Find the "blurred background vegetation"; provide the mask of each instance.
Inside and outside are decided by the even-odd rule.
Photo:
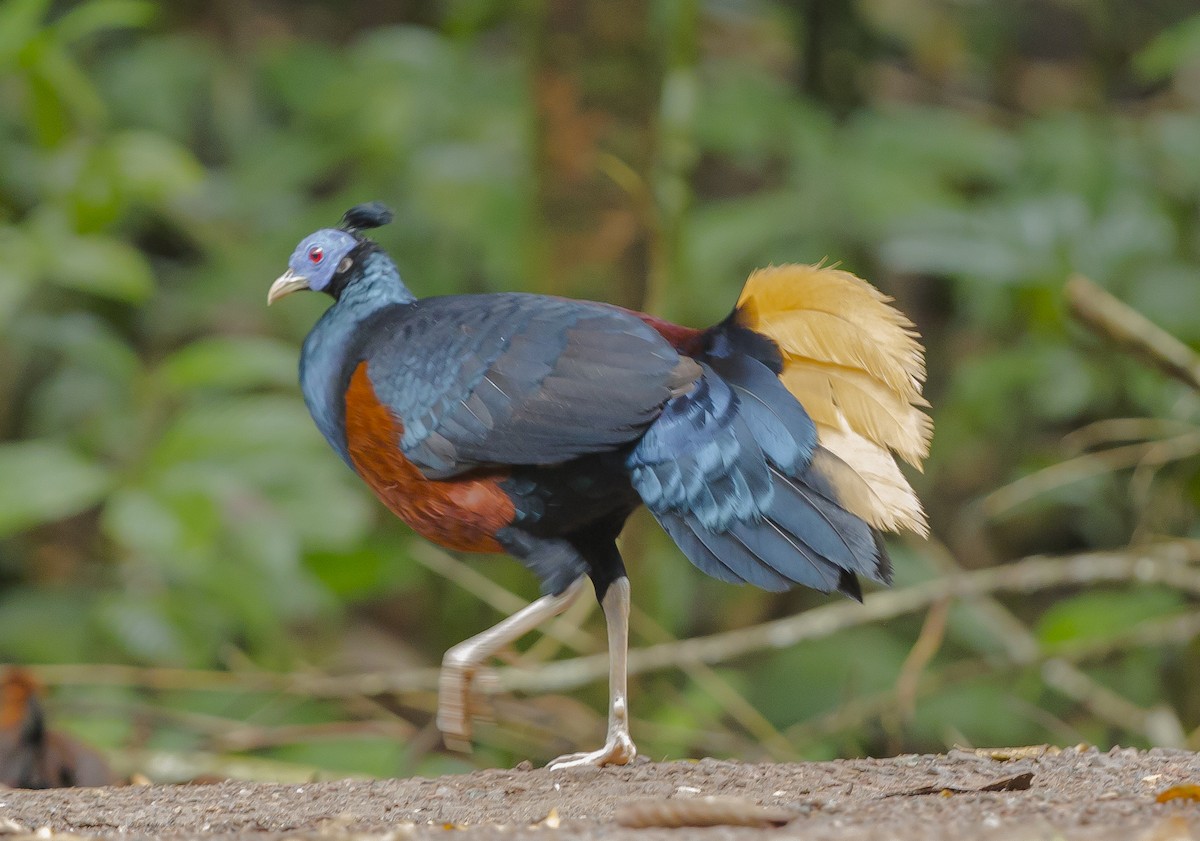
[[[598,612],[589,604],[511,658],[531,692],[501,695],[471,757],[444,753],[432,725],[430,671],[446,648],[536,593],[533,580],[510,560],[454,558],[423,543],[385,512],[318,438],[294,383],[298,344],[327,301],[307,295],[267,311],[264,292],[299,239],[362,200],[384,199],[398,214],[378,235],[418,294],[524,289],[616,301],[696,326],[725,316],[750,268],[773,262],[835,260],[893,294],[927,339],[936,432],[930,465],[915,481],[932,517],[933,541],[893,543],[899,592],[999,570],[973,598],[930,598],[875,622],[864,609],[796,644],[633,678],[634,735],[651,758],[707,755],[786,759],[1035,742],[1200,746],[1200,586],[1196,582],[1200,449],[1198,394],[1077,326],[1062,303],[1065,279],[1082,273],[1188,344],[1200,342],[1200,19],[1193,0],[569,0],[440,2],[0,0],[0,660],[40,666],[54,721],[109,751],[123,767],[167,779],[200,773],[408,775],[544,758],[602,739],[605,684],[537,686],[539,661],[604,651]],[[810,592],[773,595],[707,581],[647,519],[637,519],[625,539],[635,595],[634,645],[642,646],[760,624],[832,603]],[[1060,576],[1028,582],[1029,555],[1094,553]]]

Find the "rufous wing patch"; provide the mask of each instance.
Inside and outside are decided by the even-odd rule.
[[[345,425],[348,451],[355,469],[387,507],[420,534],[438,545],[461,551],[482,552],[503,552],[494,536],[498,530],[511,524],[515,511],[512,501],[500,486],[506,476],[497,472],[480,471],[444,480],[427,479],[404,455],[399,445],[404,430],[401,422],[378,400],[368,374],[368,365],[364,362],[355,369],[346,393]]]

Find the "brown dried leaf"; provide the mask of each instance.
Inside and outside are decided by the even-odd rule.
[[[746,799],[726,797],[706,797],[701,798],[645,800],[632,802],[618,808],[614,818],[619,825],[630,828],[662,828],[732,826],[765,827],[782,826],[796,817],[794,813],[783,809],[764,807]]]
[[[957,794],[988,792],[1021,791],[1030,789],[1034,773],[1026,772],[1021,774],[979,787],[966,789],[944,786],[929,786],[909,791],[890,793],[885,797],[906,796],[940,795],[945,796]]]

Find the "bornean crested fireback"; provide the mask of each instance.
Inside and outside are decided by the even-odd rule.
[[[694,565],[716,579],[777,591],[800,585],[861,599],[859,575],[886,585],[892,572],[880,531],[927,531],[924,511],[893,456],[919,467],[928,450],[933,425],[923,410],[924,356],[912,323],[878,290],[845,270],[788,264],[752,273],[731,315],[712,328],[692,329],[611,305],[542,295],[506,293],[417,298],[402,281],[394,260],[363,232],[389,222],[392,214],[378,202],[348,210],[340,225],[304,237],[268,293],[268,304],[301,289],[325,291],[334,301],[304,341],[299,364],[302,392],[313,419],[334,450],[395,514],[426,538],[452,550],[507,553],[526,565],[541,581],[542,596],[504,621],[447,651],[443,662],[437,722],[450,745],[470,744],[472,682],[487,658],[573,603],[590,577],[608,625],[610,669],[609,723],[606,744],[597,751],[560,757],[551,766],[625,764],[637,755],[627,724],[626,669],[630,588],[616,539],[632,510],[644,504]]]

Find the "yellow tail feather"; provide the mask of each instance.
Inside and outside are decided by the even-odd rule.
[[[830,478],[844,507],[877,528],[894,531],[906,528],[924,535],[929,531],[920,502],[895,463],[892,452],[919,469],[929,450],[933,421],[921,409],[929,405],[920,394],[925,377],[924,352],[912,322],[890,304],[891,299],[849,272],[817,266],[787,265],[755,271],[748,280],[738,301],[738,323],[775,341],[783,354],[782,382],[805,408],[817,427],[819,444],[834,457],[818,455],[820,471]]]

